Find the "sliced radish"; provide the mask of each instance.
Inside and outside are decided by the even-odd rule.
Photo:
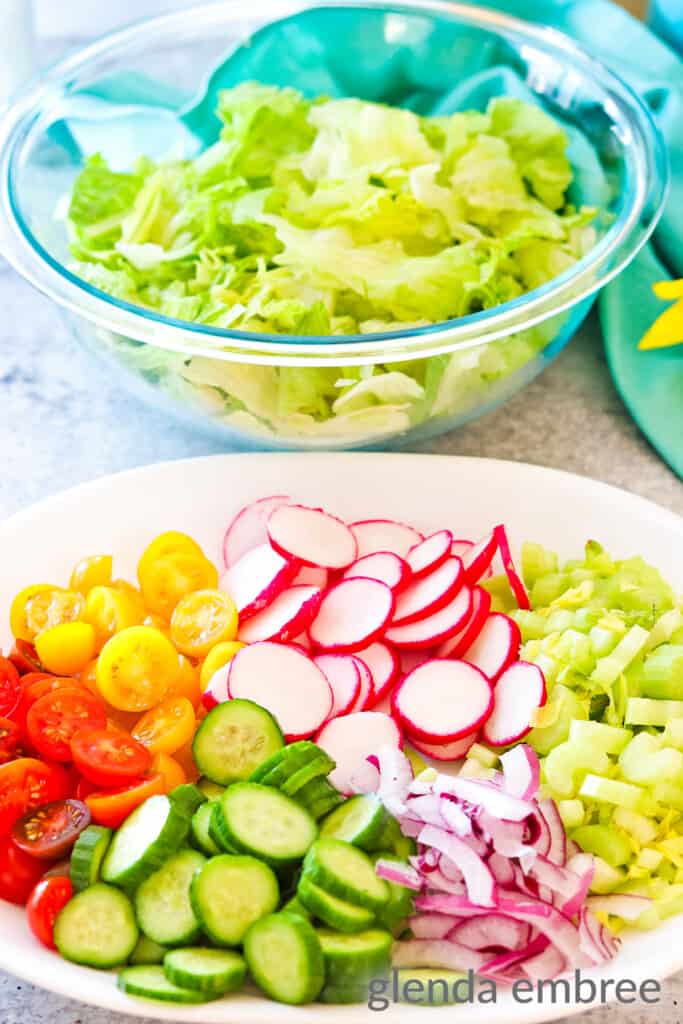
[[[358,557],[356,541],[352,532],[342,521],[321,510],[299,505],[282,505],[274,511],[267,522],[268,537],[273,548],[283,556],[297,559],[309,565],[331,569],[344,569]]]
[[[327,569],[318,567],[303,565],[293,581],[293,585],[309,585],[323,588],[327,587],[329,580],[329,573]]]
[[[434,659],[418,667],[405,677],[394,692],[393,707],[401,723],[411,736],[428,743],[449,743],[475,733],[493,712],[493,688],[484,674],[472,665],[447,659]]]
[[[521,641],[520,630],[516,623],[506,615],[496,612],[489,615],[475,640],[461,656],[466,661],[476,666],[491,680],[495,681],[509,665],[517,659]]]
[[[439,644],[459,631],[470,615],[472,602],[471,593],[468,588],[462,587],[450,603],[433,614],[413,623],[397,626],[392,625],[385,634],[385,641],[400,648],[428,648]]]
[[[374,553],[387,551],[392,552],[405,559],[409,550],[424,539],[421,533],[411,527],[397,521],[382,519],[373,519],[351,523],[350,527],[356,539],[358,547],[358,558]]]
[[[268,710],[276,719],[288,742],[311,737],[327,719],[333,706],[333,694],[325,674],[309,657],[298,648],[270,642],[259,642],[243,648],[231,659],[228,680],[228,692],[231,699],[240,698],[250,700]]]
[[[373,693],[372,675],[368,667],[361,659],[351,655],[355,662],[359,673],[360,684],[359,691],[353,706],[351,712],[358,712],[368,710],[372,703]]]
[[[283,591],[265,608],[239,625],[238,640],[246,644],[269,640],[275,640],[282,643],[295,640],[312,622],[319,608],[323,592],[318,586],[291,586]]]
[[[337,654],[324,654],[314,658],[315,663],[324,673],[330,685],[333,695],[333,704],[329,718],[340,717],[352,711],[359,695],[361,690],[361,674],[355,657],[351,655]]]
[[[406,740],[417,752],[434,760],[445,762],[459,760],[465,757],[468,751],[477,739],[478,731],[449,743],[435,744],[427,743],[406,732]]]
[[[291,643],[297,646],[306,653],[312,651],[312,645],[307,632],[304,632],[295,637]]]
[[[400,665],[398,657],[392,649],[382,642],[376,642],[357,652],[357,657],[369,669],[372,679],[372,691],[367,707],[374,707],[391,688],[398,677],[400,672]]]
[[[313,643],[323,650],[351,653],[363,649],[380,637],[394,612],[395,602],[391,589],[379,581],[359,577],[339,582],[325,593],[317,615],[310,627],[309,634]]]
[[[467,581],[471,584],[476,583],[484,577],[492,562],[498,546],[495,534],[491,533],[472,546],[463,556],[463,564]]]
[[[494,533],[505,571],[509,582],[520,609],[529,610],[531,606],[527,592],[523,582],[516,569],[512,558],[511,550],[504,525],[499,525],[494,528]]]
[[[461,558],[465,563],[465,557],[471,550],[474,546],[474,542],[464,539],[458,539],[454,539],[452,544],[451,553]]]
[[[221,578],[219,586],[235,602],[242,621],[255,614],[270,603],[292,582],[300,566],[296,560],[283,558],[266,543],[249,550],[226,571]]]
[[[290,503],[291,499],[284,495],[275,495],[260,499],[244,507],[234,518],[228,527],[223,540],[223,558],[225,567],[229,568],[251,549],[268,542],[266,524],[269,517],[276,508]]]
[[[464,572],[461,559],[450,555],[432,572],[413,581],[397,596],[392,625],[405,625],[425,618],[449,603],[464,582]]]
[[[329,776],[330,783],[344,795],[351,795],[355,792],[373,792],[378,782],[378,770],[366,759],[371,755],[375,754],[385,746],[400,748],[402,740],[400,730],[390,715],[374,711],[363,711],[332,720],[322,727],[315,739],[317,744],[336,762],[336,766]]]
[[[472,645],[479,634],[489,614],[491,603],[491,595],[482,588],[475,586],[472,590],[472,604],[470,616],[463,628],[439,647],[436,653],[436,657],[451,657],[457,659],[461,658],[464,652]]]
[[[344,573],[343,579],[361,577],[374,579],[384,583],[395,591],[400,589],[410,581],[411,571],[406,561],[392,552],[378,552],[363,557],[354,562]]]
[[[432,534],[411,548],[406,557],[406,561],[415,577],[420,577],[436,569],[452,553],[453,535],[449,530],[445,529]]]
[[[518,741],[531,730],[531,720],[532,712],[546,703],[546,685],[543,673],[537,665],[520,661],[510,666],[499,678],[495,688],[495,706],[493,712],[483,728],[483,740],[494,746],[504,746]]]
[[[229,700],[228,685],[228,678],[230,666],[228,663],[217,670],[212,677],[202,695],[202,703],[208,711],[219,704]]]
[[[410,673],[413,669],[437,656],[436,652],[433,648],[415,649],[406,648],[399,649],[398,653],[400,664],[400,675],[402,677]]]

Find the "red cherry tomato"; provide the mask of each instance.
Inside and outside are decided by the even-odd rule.
[[[19,849],[9,836],[0,836],[0,898],[16,904],[24,904],[34,886],[39,880],[45,870],[45,862],[32,857]]]
[[[98,787],[87,779],[82,777],[77,782],[74,793],[76,799],[84,802],[89,795],[97,791]]]
[[[11,717],[25,730],[26,719],[29,708],[39,697],[54,688],[46,684],[50,682],[58,683],[62,686],[66,685],[66,680],[59,679],[47,673],[41,672],[30,672],[20,677],[21,687],[22,687],[19,704]],[[73,685],[77,685],[74,679]]]
[[[8,717],[14,713],[18,706],[22,690],[19,673],[13,663],[4,657],[0,657],[0,717]]]
[[[28,924],[34,934],[42,944],[51,949],[55,948],[53,934],[56,917],[73,896],[73,888],[70,879],[64,876],[53,876],[39,881],[30,893],[26,907]]]
[[[13,840],[20,849],[34,857],[44,860],[55,860],[67,854],[79,836],[90,823],[91,817],[89,809],[83,802],[71,798],[54,802],[34,809],[14,823],[11,834]]]
[[[27,673],[42,671],[42,665],[33,644],[25,640],[17,639],[14,643],[9,655],[9,659],[14,665],[21,676]]]
[[[156,774],[145,779],[141,779],[126,787],[93,793],[86,797],[85,801],[90,810],[93,821],[100,825],[112,828],[118,828],[134,809],[149,797],[165,792],[164,777],[160,774]]]
[[[42,756],[55,761],[68,762],[72,760],[71,747],[71,740],[78,731],[86,727],[104,728],[107,720],[103,702],[86,689],[75,686],[55,689],[41,697],[31,706],[27,714],[26,727],[28,737],[32,745]]]
[[[18,757],[22,741],[22,733],[20,727],[16,722],[9,719],[0,717],[0,764],[5,764],[13,760]]]
[[[67,774],[60,765],[45,763],[33,758],[22,757],[0,767],[0,836],[9,833],[15,821],[36,807],[67,797],[70,791],[70,781]]]
[[[147,748],[123,731],[108,729],[83,729],[74,736],[71,743],[71,749],[75,766],[85,778],[100,786],[111,787],[123,785],[146,774],[151,766],[152,757]]]

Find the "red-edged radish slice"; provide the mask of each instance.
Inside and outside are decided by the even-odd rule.
[[[498,546],[496,537],[492,532],[477,543],[463,556],[463,564],[467,581],[471,584],[476,583],[484,577],[492,562]]]
[[[400,748],[402,743],[400,730],[390,715],[374,711],[362,711],[332,720],[324,725],[314,740],[337,764],[328,777],[331,784],[343,794],[349,796],[356,792],[373,792],[378,783],[379,777],[377,769],[367,761],[368,756],[375,754],[385,746]]]
[[[495,703],[493,712],[483,728],[482,735],[483,741],[493,746],[504,746],[518,741],[531,730],[532,712],[546,703],[546,685],[543,673],[536,664],[518,661],[508,667],[498,680],[495,687]]]
[[[295,640],[311,623],[319,608],[323,592],[318,586],[291,586],[283,591],[265,608],[239,625],[238,640],[248,644],[268,640],[275,640],[282,643]]]
[[[463,659],[481,670],[491,681],[495,681],[509,665],[517,659],[521,642],[521,635],[518,625],[506,615],[497,612],[489,614],[476,639],[462,655]]]
[[[530,610],[531,606],[528,594],[523,582],[516,569],[512,558],[511,551],[505,528],[502,524],[494,527],[494,534],[509,583],[520,609]]]
[[[395,652],[383,642],[375,642],[368,647],[358,651],[356,657],[369,669],[372,679],[372,692],[367,704],[368,708],[374,707],[389,691],[399,676],[400,670],[399,660]]]
[[[208,712],[219,704],[229,700],[228,685],[228,679],[230,664],[228,663],[216,671],[209,682],[202,695],[202,703]]]
[[[274,511],[267,523],[268,534],[272,547],[283,556],[297,559],[309,565],[331,569],[344,569],[358,557],[356,541],[352,532],[342,521],[322,510],[299,505],[284,505]]]
[[[469,540],[456,538],[454,539],[452,544],[451,553],[461,558],[465,563],[465,557],[471,550],[474,546],[474,542]]]
[[[235,603],[242,621],[255,614],[272,602],[292,581],[300,566],[296,560],[283,558],[266,543],[249,550],[224,573],[219,584],[220,589],[229,595]]]
[[[392,625],[386,632],[384,638],[389,643],[400,648],[425,649],[438,645],[458,632],[470,616],[472,602],[471,591],[464,586],[447,605],[434,613],[416,622],[405,625],[396,626]]]
[[[452,553],[453,537],[451,531],[445,529],[432,534],[410,549],[405,559],[415,577],[420,577],[436,569]]]
[[[350,527],[356,539],[358,547],[358,558],[374,553],[387,551],[392,552],[405,559],[410,549],[423,540],[423,535],[408,525],[396,521],[383,519],[372,519],[351,523]]]
[[[327,569],[313,566],[307,566],[303,565],[293,581],[293,585],[309,585],[319,587],[323,589],[327,587],[329,580],[329,573]]]
[[[290,503],[291,499],[284,495],[275,495],[262,498],[244,507],[233,519],[228,527],[223,540],[223,559],[225,567],[229,568],[236,562],[248,551],[268,542],[266,523],[269,517],[276,508]]]
[[[297,646],[306,653],[312,651],[312,645],[307,632],[303,632],[289,642]]]
[[[351,653],[361,650],[380,637],[393,614],[395,605],[393,593],[385,584],[375,580],[358,577],[340,582],[328,590],[324,596],[317,615],[310,627],[309,634],[313,643],[322,650]]]
[[[392,625],[398,626],[405,625],[425,618],[449,603],[464,582],[464,573],[461,559],[450,555],[432,572],[412,582],[397,596]]]
[[[231,699],[240,698],[250,700],[268,710],[276,719],[288,742],[307,738],[314,734],[327,719],[333,706],[333,693],[324,672],[299,648],[271,642],[260,642],[241,648],[229,663],[228,692]]]
[[[487,591],[475,585],[472,590],[472,607],[469,619],[461,630],[439,647],[436,653],[436,657],[449,657],[457,659],[461,658],[464,652],[472,645],[479,634],[490,612],[491,596]]]
[[[398,655],[400,663],[400,676],[402,677],[410,673],[413,669],[437,656],[435,650],[431,648],[417,649],[404,648],[398,650]]]
[[[335,654],[324,654],[314,658],[315,663],[324,673],[330,685],[333,695],[333,704],[329,718],[340,717],[352,711],[359,695],[361,690],[361,674],[355,657],[351,655]]]
[[[419,666],[403,679],[393,694],[393,708],[400,722],[411,736],[430,744],[449,743],[475,733],[489,717],[493,709],[493,688],[484,674],[472,665],[447,659],[434,659]]]
[[[463,759],[477,738],[478,731],[450,743],[440,744],[431,744],[415,738],[406,731],[406,742],[413,746],[417,752],[434,760],[444,762],[455,761]]]
[[[351,710],[352,713],[368,710],[372,702],[373,692],[372,676],[368,667],[361,659],[351,655],[355,661],[359,672],[360,684],[359,692]]]
[[[400,589],[410,581],[411,571],[406,561],[392,552],[379,552],[362,557],[355,562],[344,572],[343,579],[361,577],[379,580],[395,591]]]

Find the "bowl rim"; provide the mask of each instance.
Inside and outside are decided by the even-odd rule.
[[[491,309],[432,324],[380,333],[315,337],[263,333],[225,328],[175,319],[113,297],[81,279],[46,250],[27,225],[16,197],[16,179],[23,147],[45,101],[56,95],[70,77],[85,70],[93,61],[121,54],[129,43],[158,38],[181,27],[190,13],[194,23],[207,27],[242,17],[237,9],[212,2],[152,18],[144,18],[105,35],[52,66],[26,86],[0,119],[0,251],[20,274],[63,307],[104,329],[174,352],[222,360],[271,365],[349,365],[420,358],[482,345],[534,326],[587,300],[619,273],[648,241],[661,216],[670,183],[666,145],[646,104],[628,84],[562,32],[487,8],[443,0],[336,0],[322,4],[311,0],[289,0],[276,6],[280,19],[313,8],[379,8],[395,14],[439,14],[563,57],[608,92],[614,111],[621,113],[624,144],[631,153],[635,170],[631,197],[598,243],[569,269],[538,288]],[[272,14],[273,0],[251,0],[250,15]]]

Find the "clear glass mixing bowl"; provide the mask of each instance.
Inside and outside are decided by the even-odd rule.
[[[623,82],[559,33],[486,9],[455,3],[392,3],[390,16],[452,18],[495,54],[496,65],[507,63],[548,111],[568,125],[578,126],[592,144],[609,187],[596,245],[571,269],[540,288],[499,307],[440,324],[373,335],[318,337],[262,335],[176,321],[115,299],[80,280],[71,271],[65,225],[56,214],[81,166],[81,154],[63,127],[89,89],[116,81],[116,75],[136,73],[156,81],[158,88],[200,94],[208,72],[233,47],[267,22],[317,5],[307,3],[255,0],[205,6],[146,21],[109,35],[52,68],[26,89],[0,121],[0,248],[13,267],[61,306],[77,338],[119,372],[121,380],[148,399],[239,447],[343,449],[406,443],[448,430],[491,409],[528,383],[567,343],[587,313],[596,292],[632,259],[654,229],[666,194],[667,154],[647,108]],[[316,376],[325,368],[333,383],[322,409],[285,417],[278,414],[278,385],[290,368]],[[166,146],[181,139],[183,128],[173,111],[150,109],[131,121],[127,147],[132,153],[149,152],[161,132]],[[416,386],[393,404],[378,404],[372,394],[378,379],[407,365]],[[352,394],[344,386],[349,367],[365,367],[370,381]],[[90,125],[95,142],[106,137],[108,124]],[[372,0],[336,6],[382,7]]]

